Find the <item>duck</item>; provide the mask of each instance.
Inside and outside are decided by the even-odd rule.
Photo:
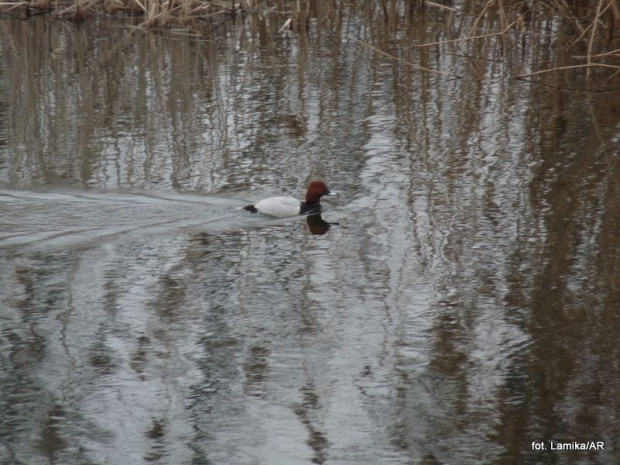
[[[266,198],[259,201],[253,204],[243,207],[244,209],[253,213],[260,213],[274,217],[283,218],[305,214],[320,208],[320,198],[325,195],[330,197],[338,194],[334,191],[330,190],[323,181],[312,181],[308,187],[305,201],[301,201],[295,198],[282,196]]]

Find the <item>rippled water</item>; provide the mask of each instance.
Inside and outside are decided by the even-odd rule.
[[[539,85],[510,79],[510,69],[540,65],[540,48],[516,41],[501,57],[492,44],[443,51],[419,51],[407,46],[417,37],[432,37],[451,23],[443,10],[387,26],[364,8],[361,13],[310,19],[307,31],[281,32],[282,15],[251,14],[213,24],[212,35],[198,41],[184,35],[147,34],[100,19],[91,29],[42,18],[1,22],[0,122],[0,462],[27,464],[469,464],[617,464],[620,457],[619,301],[619,194],[620,98],[617,92],[584,92],[580,74],[558,75]],[[302,197],[309,179],[322,178],[341,195],[325,200],[321,216],[274,220],[238,208],[261,197],[281,193]],[[569,441],[604,441],[603,451],[551,451],[551,444]],[[412,62],[463,78],[440,77],[412,68]],[[547,450],[534,450],[532,442],[543,442]],[[399,58],[378,53],[358,40]]]

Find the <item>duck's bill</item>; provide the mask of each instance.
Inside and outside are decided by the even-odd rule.
[[[332,190],[327,190],[329,191],[325,194],[328,196],[335,196],[339,194],[337,192]]]

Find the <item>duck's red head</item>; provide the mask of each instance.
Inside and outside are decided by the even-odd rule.
[[[320,181],[312,181],[309,186],[307,190],[306,197],[306,204],[317,204],[320,202],[320,198],[325,195],[331,196],[332,195],[336,195],[336,193],[330,190],[324,182]]]

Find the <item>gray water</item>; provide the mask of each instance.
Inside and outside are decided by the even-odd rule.
[[[286,16],[257,12],[219,20],[200,38],[176,31],[148,33],[102,18],[78,26],[41,17],[0,23],[0,464],[350,464],[617,464],[620,460],[620,321],[620,169],[620,94],[588,89],[582,72],[554,73],[534,82],[512,79],[519,72],[556,66],[562,58],[545,35],[512,40],[501,53],[492,40],[443,49],[415,49],[411,44],[440,36],[476,18],[453,18],[442,10],[384,23],[370,9],[309,18],[308,29],[278,32]],[[276,220],[239,209],[253,201],[276,193],[301,197],[311,179],[322,179],[340,194],[324,201],[321,217]],[[557,451],[551,445],[572,441],[603,441],[605,450]],[[421,71],[414,64],[441,71],[443,75]]]

